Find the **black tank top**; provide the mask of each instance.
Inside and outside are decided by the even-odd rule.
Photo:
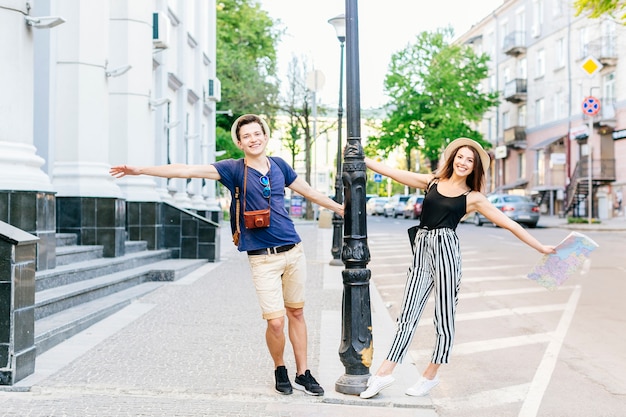
[[[440,194],[437,189],[437,182],[430,187],[424,198],[419,228],[428,229],[448,228],[455,230],[462,217],[466,214],[466,198],[469,191],[461,195],[454,197],[447,197]]]

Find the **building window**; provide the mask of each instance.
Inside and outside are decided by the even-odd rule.
[[[565,0],[555,0],[553,6],[553,15],[558,17],[563,15],[565,10]]]
[[[509,128],[510,126],[510,114],[507,110],[506,112],[503,112],[502,117],[503,129],[505,130]]]
[[[519,153],[518,154],[518,179],[525,179],[526,177],[525,155],[525,153],[521,152]]]
[[[603,119],[611,119],[615,118],[615,107],[614,105],[616,100],[615,85],[615,73],[613,72],[603,76],[602,80],[603,84],[603,96],[600,100],[602,105],[601,106],[601,111]]]
[[[588,56],[589,53],[588,50],[589,37],[587,28],[586,27],[582,27],[579,31],[579,58],[582,59]]]
[[[503,69],[503,85],[505,85],[509,82],[511,78],[510,73],[511,72],[509,68],[507,67]]]
[[[520,126],[525,127],[526,125],[526,120],[527,114],[526,109],[527,111],[527,107],[524,103],[524,105],[520,105],[518,109],[518,121],[517,125]]]
[[[545,105],[544,100],[545,99],[541,98],[535,101],[535,126],[539,126],[543,124],[545,116],[544,118]]]
[[[555,68],[558,69],[562,68],[565,66],[566,58],[566,52],[565,43],[563,38],[559,38],[556,42],[555,49],[556,54],[555,59],[556,57]]]
[[[603,99],[608,103],[613,103],[615,100],[615,73],[613,72],[603,76]]]
[[[486,48],[489,52],[492,61],[495,61],[495,57],[497,56],[496,51],[496,46],[495,34],[494,32],[490,32],[487,36],[487,41]]]
[[[545,73],[545,49],[541,49],[537,51],[536,60],[536,78],[544,77]]]
[[[558,120],[564,117],[566,112],[565,111],[565,95],[562,91],[558,91],[553,95],[554,101],[554,120]]]
[[[542,149],[537,151],[536,172],[537,179],[535,185],[546,185],[546,177],[545,151]]]
[[[602,22],[602,49],[601,54],[605,57],[616,57],[616,46],[615,42],[616,34],[616,23],[610,20],[606,20]]]
[[[518,65],[518,78],[523,79],[527,79],[527,58],[524,57],[519,60]]]
[[[495,142],[497,129],[496,126],[496,121],[497,121],[495,117],[488,119],[488,137],[491,143]]]
[[[505,41],[506,37],[509,35],[508,22],[509,21],[505,20],[501,23],[500,28],[500,32],[499,32],[501,37],[499,40],[500,46],[500,50],[504,49]]]
[[[533,37],[540,37],[543,24],[543,9],[544,7],[543,0],[533,0],[533,20],[532,33]]]

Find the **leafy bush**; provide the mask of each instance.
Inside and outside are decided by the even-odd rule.
[[[568,217],[567,221],[569,225],[570,224],[588,224],[589,222],[587,217]],[[598,224],[602,222],[600,220],[596,218],[592,218],[591,221],[592,224]]]

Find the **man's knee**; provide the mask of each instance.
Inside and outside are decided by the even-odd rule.
[[[276,318],[267,320],[267,322],[268,330],[275,334],[283,333],[284,329],[284,317],[278,317],[280,318]]]
[[[296,320],[300,321],[304,320],[304,313],[303,308],[286,308],[287,315],[290,321],[291,320]]]

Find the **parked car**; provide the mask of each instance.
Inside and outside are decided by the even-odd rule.
[[[421,215],[424,196],[419,194],[413,194],[407,201],[404,208],[403,214],[405,219],[411,218],[412,219],[419,219]]]
[[[384,209],[383,215],[386,217],[392,216],[393,217],[403,216],[404,212],[404,207],[407,201],[410,197],[410,195],[405,195],[395,194],[389,198],[389,201],[385,204]]]
[[[519,223],[532,228],[536,227],[540,217],[539,205],[526,196],[507,194],[492,194],[487,196],[487,199],[511,219]],[[485,223],[490,223],[490,221],[480,214],[476,212],[474,216],[474,225],[481,226]]]
[[[366,213],[369,215],[384,215],[384,205],[387,203],[388,199],[387,197],[372,197],[367,201],[366,206]]]

